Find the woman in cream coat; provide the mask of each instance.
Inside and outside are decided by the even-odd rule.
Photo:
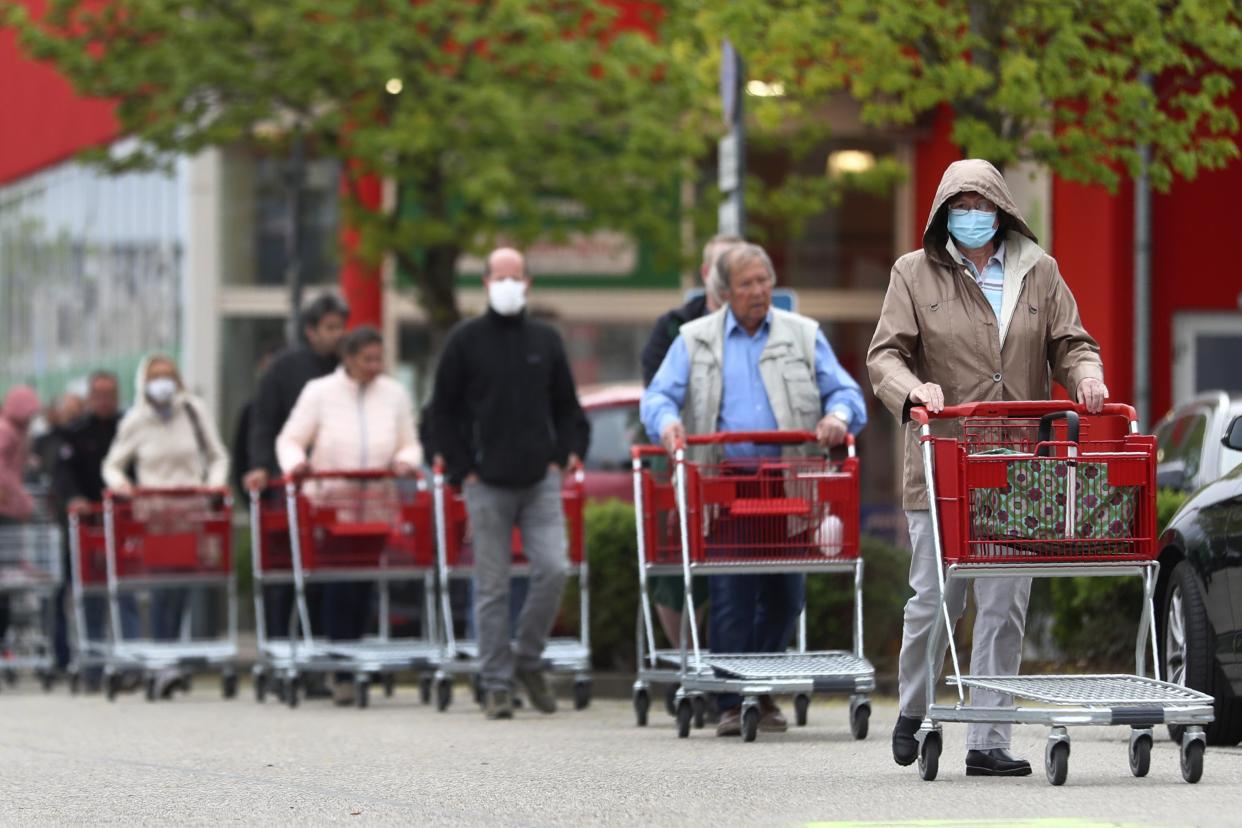
[[[383,339],[377,330],[365,325],[350,332],[342,342],[342,365],[332,374],[313,380],[304,387],[276,442],[277,457],[284,474],[295,476],[309,472],[372,470],[391,470],[401,476],[413,474],[422,461],[422,451],[417,435],[411,398],[400,384],[384,374]],[[322,620],[326,635],[333,640],[351,641],[361,638],[368,622],[372,585],[365,583],[325,584]],[[338,704],[348,704],[355,698],[351,675],[338,672],[334,695]]]

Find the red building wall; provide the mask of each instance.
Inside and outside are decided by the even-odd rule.
[[[107,143],[117,137],[118,129],[111,102],[84,99],[78,96],[67,81],[50,67],[29,61],[20,50],[13,30],[0,29],[0,184],[16,180],[48,166],[67,159],[82,149]],[[34,0],[25,0],[28,6],[36,6]]]

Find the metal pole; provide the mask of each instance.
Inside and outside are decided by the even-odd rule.
[[[1138,413],[1140,428],[1146,428],[1151,419],[1151,348],[1150,344],[1151,312],[1151,191],[1148,171],[1151,157],[1150,145],[1142,142],[1137,148],[1141,170],[1135,181],[1134,204],[1134,267],[1133,348],[1134,406]],[[1145,73],[1141,77],[1142,82],[1150,88],[1151,76]]]
[[[286,243],[286,282],[289,291],[290,309],[286,327],[287,344],[295,348],[300,342],[300,327],[299,316],[302,303],[303,279],[300,256],[301,232],[300,216],[302,196],[305,183],[305,156],[304,139],[299,130],[294,136],[286,169],[287,219],[285,239]]]

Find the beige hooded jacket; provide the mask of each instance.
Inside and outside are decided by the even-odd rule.
[[[160,409],[144,395],[149,357],[142,360],[136,375],[136,399],[119,424],[117,434],[103,463],[102,474],[105,484],[112,490],[131,484],[150,488],[211,486],[227,486],[229,457],[213,420],[202,401],[184,389],[178,391],[168,407]],[[132,462],[137,480],[131,481],[126,472]]]
[[[921,249],[902,256],[893,267],[882,311],[868,354],[867,365],[875,395],[905,426],[903,505],[906,510],[928,509],[923,467],[915,424],[908,422],[909,394],[916,386],[930,381],[942,386],[946,406],[977,401],[1048,399],[1052,378],[1074,395],[1080,382],[1089,377],[1104,379],[1098,344],[1082,327],[1075,299],[1062,278],[1055,260],[1044,252],[1020,214],[999,170],[985,160],[971,159],[952,163],[943,175],[928,218]],[[947,202],[958,193],[977,192],[1000,207],[1005,248],[1002,311],[999,321],[969,269],[961,263],[947,231]],[[933,433],[947,436],[961,429],[954,420],[934,423]]]

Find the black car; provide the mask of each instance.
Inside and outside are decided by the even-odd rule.
[[[1158,628],[1163,678],[1216,696],[1216,720],[1206,730],[1210,744],[1233,745],[1242,741],[1242,465],[1238,467],[1196,491],[1172,519],[1160,539],[1160,573],[1157,589]],[[1242,417],[1234,417],[1220,442],[1229,449],[1242,450]],[[1180,741],[1180,728],[1170,727],[1171,735]]]

